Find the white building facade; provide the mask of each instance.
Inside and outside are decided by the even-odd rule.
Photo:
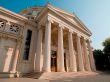
[[[20,14],[17,14],[1,7],[0,8],[0,76],[3,77],[14,77],[17,72],[21,74],[35,72],[69,72],[90,71],[96,71],[95,67],[92,50],[90,39],[90,37],[92,34],[88,28],[82,23],[76,15],[66,12],[49,4],[47,6],[43,7],[34,7],[23,10]]]

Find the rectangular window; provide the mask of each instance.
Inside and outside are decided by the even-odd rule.
[[[23,56],[23,60],[28,60],[29,58],[30,45],[31,42],[32,32],[31,30],[27,30],[27,34],[25,44],[24,52]]]

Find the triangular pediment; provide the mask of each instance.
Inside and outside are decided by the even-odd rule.
[[[55,7],[49,4],[49,8],[55,12],[57,12],[59,15],[64,17],[64,18],[72,23],[77,26],[89,33],[91,34],[91,32],[82,22],[76,15],[66,12],[65,11]]]

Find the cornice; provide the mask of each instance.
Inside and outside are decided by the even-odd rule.
[[[48,8],[51,7],[50,10],[52,8],[57,11],[62,13],[72,18],[74,18],[79,22],[82,27],[83,27],[92,34],[90,30],[82,23],[84,22],[81,22],[79,18],[74,14],[67,12],[66,12],[63,10],[53,6],[50,4],[48,4]]]
[[[75,14],[75,17],[74,17],[77,22],[83,27],[84,27],[84,29],[90,32],[92,36],[92,33],[85,25]]]
[[[84,30],[80,27],[78,25],[72,24],[74,23],[68,20],[64,18],[66,17],[64,17],[60,14],[56,12],[51,9],[49,9],[60,17],[64,19],[63,20],[67,21],[68,23],[74,27],[78,27],[75,29],[78,29],[82,31],[87,33],[87,34],[91,36],[92,34],[89,32]]]
[[[53,6],[50,4],[48,4],[48,8],[50,8],[54,9],[54,10],[62,13],[70,17],[75,17],[75,15],[64,10],[57,7]]]
[[[27,18],[18,14],[15,13],[2,7],[0,7],[0,12],[2,12],[3,13],[11,16],[21,20],[27,20]]]
[[[48,8],[51,7],[50,10],[52,8],[57,11],[63,13],[65,15],[69,16],[71,18],[75,18],[78,23],[80,23],[81,26],[85,28],[84,29],[88,31],[92,34],[90,30],[82,23],[84,22],[80,22],[82,21],[74,14],[70,13],[58,8],[53,6],[50,4],[48,4]]]
[[[11,11],[4,8],[0,7],[0,12],[4,14],[2,15],[5,15],[9,17],[11,17],[24,22],[34,26],[36,26],[36,23],[33,22],[29,20],[25,17],[21,15],[15,13]]]
[[[76,15],[66,12],[58,8],[53,6],[50,4],[48,4],[48,8],[54,12],[55,9],[56,10],[63,13],[64,14],[68,15],[70,18],[75,18],[78,23],[83,27],[84,27],[85,30],[88,31],[90,35],[92,35],[91,31],[84,25]],[[80,26],[74,25],[78,27]],[[61,16],[60,13],[59,15]],[[71,21],[70,20],[70,22],[71,22]],[[54,9],[54,10],[53,10],[53,9]]]
[[[89,31],[88,29],[85,28],[84,25],[81,24],[83,28],[84,27],[84,29],[81,28],[81,27],[78,26],[78,25],[73,24],[74,23],[66,19],[66,20],[65,17],[58,13],[58,12],[56,12],[54,9],[49,6],[48,4],[46,7],[44,7],[44,9],[41,11],[40,15],[37,17],[37,20],[40,20],[40,17],[42,17],[42,16],[45,12],[47,12],[47,11],[49,12],[50,11],[54,12],[56,15],[60,16],[62,18],[66,21],[71,24],[72,26],[77,27],[77,29],[80,29],[81,31],[86,32],[88,35],[91,36],[92,34],[91,31]],[[72,16],[73,18],[76,18],[76,17]],[[79,23],[80,23],[80,22]],[[85,29],[85,30],[84,30]]]

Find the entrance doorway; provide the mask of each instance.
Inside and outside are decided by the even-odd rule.
[[[51,71],[53,72],[57,72],[57,52],[55,51],[51,51]]]

